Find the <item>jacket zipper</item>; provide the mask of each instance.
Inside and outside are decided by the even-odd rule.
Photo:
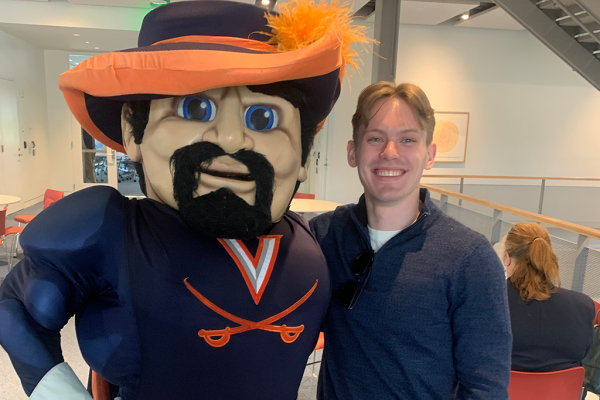
[[[373,265],[375,262],[375,258],[381,249],[386,246],[389,242],[393,240],[398,236],[410,231],[422,223],[422,221],[429,215],[428,211],[427,213],[423,213],[419,216],[415,222],[405,229],[403,230],[397,235],[393,237],[384,244],[375,254],[373,258]],[[369,241],[369,247],[370,245],[370,239]]]

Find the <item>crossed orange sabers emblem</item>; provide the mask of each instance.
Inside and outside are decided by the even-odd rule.
[[[208,330],[202,329],[197,333],[201,337],[212,347],[221,347],[226,345],[229,341],[232,335],[258,329],[267,331],[280,333],[281,339],[286,343],[293,343],[304,329],[304,325],[289,327],[286,325],[271,325],[275,322],[290,314],[307,300],[312,295],[318,284],[318,279],[306,294],[290,307],[283,311],[273,316],[261,321],[255,322],[240,318],[218,307],[201,294],[189,284],[187,278],[183,281],[190,292],[211,310],[235,323],[240,325],[234,328],[226,327],[225,329],[213,330]]]

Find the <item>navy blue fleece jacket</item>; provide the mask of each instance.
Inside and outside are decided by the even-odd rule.
[[[496,254],[485,237],[447,216],[431,202],[427,190],[421,189],[422,212],[417,221],[394,237],[376,253],[371,275],[355,307],[347,311],[338,298],[342,286],[354,278],[349,267],[355,257],[370,246],[364,195],[357,205],[340,206],[334,211],[317,217],[310,221],[311,228],[320,244],[328,263],[332,288],[332,300],[324,323],[325,347],[318,388],[318,400],[384,399],[421,400],[447,400],[452,398],[474,400],[506,400],[511,361],[511,333],[504,271]]]

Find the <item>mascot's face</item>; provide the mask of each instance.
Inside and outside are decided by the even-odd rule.
[[[253,92],[244,86],[215,89],[185,97],[170,98],[151,101],[149,118],[141,144],[135,144],[128,124],[123,121],[124,143],[130,159],[143,163],[148,197],[179,210],[182,216],[191,227],[206,235],[227,238],[248,238],[260,235],[271,223],[280,220],[287,209],[297,181],[304,181],[308,173],[301,164],[301,131],[299,110],[282,98]]]

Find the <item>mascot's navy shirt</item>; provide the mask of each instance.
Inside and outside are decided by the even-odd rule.
[[[263,237],[248,241],[207,238],[192,231],[182,220],[176,210],[152,200],[129,200],[109,187],[93,187],[68,196],[38,215],[24,231],[21,241],[25,257],[9,275],[0,290],[0,301],[21,302],[33,317],[14,318],[29,330],[36,330],[49,354],[57,351],[51,332],[57,332],[75,313],[78,340],[84,357],[91,367],[110,382],[122,387],[122,400],[187,399],[295,399],[308,357],[315,345],[330,296],[330,286],[325,260],[316,241],[303,221],[290,211]],[[10,332],[3,334],[2,341],[26,386],[35,369],[26,360],[39,359],[39,346],[11,346]]]

